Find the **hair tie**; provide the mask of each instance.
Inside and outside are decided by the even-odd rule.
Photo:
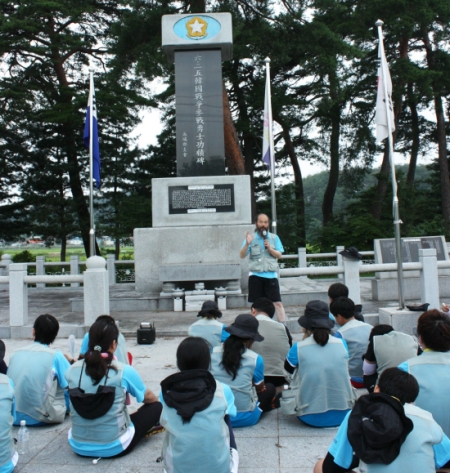
[[[97,344],[94,348],[95,351],[97,351],[101,352],[101,347],[98,345]]]

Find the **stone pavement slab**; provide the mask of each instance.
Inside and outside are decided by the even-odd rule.
[[[294,417],[284,416],[279,409],[263,415],[259,423],[255,426],[234,430],[240,458],[239,472],[245,473],[311,473],[316,460],[324,457],[337,429],[317,429],[304,425]],[[75,455],[67,443],[67,433],[70,427],[70,420],[68,416],[63,424],[43,427],[30,427],[30,454],[21,456],[15,471],[22,473],[72,473],[76,472],[89,473],[163,473],[162,465],[156,461],[160,455],[162,443],[162,434],[156,435],[142,441],[130,455],[116,459],[101,459],[97,465],[92,465],[92,460]],[[176,350],[183,337],[158,337],[154,345],[139,345],[133,340],[127,340],[128,350],[133,354],[135,367],[141,375],[146,385],[156,393],[160,391],[160,381],[176,371]],[[5,340],[6,348],[6,363],[15,349],[31,343],[31,339]],[[52,347],[67,353],[69,349],[68,339],[57,339]],[[133,400],[129,410],[134,411],[138,404]],[[76,339],[76,350],[80,348],[82,339]],[[294,340],[299,339],[299,335],[294,334]],[[208,473],[202,471],[200,466],[198,473]],[[14,428],[15,434],[18,428]]]

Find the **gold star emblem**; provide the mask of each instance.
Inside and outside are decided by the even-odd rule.
[[[187,33],[189,37],[200,38],[205,37],[206,35],[206,31],[208,24],[206,21],[201,18],[197,16],[186,22]]]

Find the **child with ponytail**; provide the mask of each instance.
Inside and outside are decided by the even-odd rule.
[[[73,426],[69,431],[69,443],[74,452],[82,456],[103,457],[118,457],[130,453],[141,439],[153,432],[158,426],[162,407],[156,396],[145,386],[136,370],[132,367],[118,361],[113,354],[116,349],[119,332],[113,318],[103,315],[89,329],[89,346],[84,359],[73,364],[65,375],[68,384],[71,403],[70,412]],[[126,396],[127,392],[144,404],[134,413],[129,415],[126,405]]]

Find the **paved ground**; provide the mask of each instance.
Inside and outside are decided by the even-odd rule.
[[[304,425],[294,417],[284,416],[279,409],[264,415],[257,426],[235,429],[236,440],[240,457],[240,473],[311,473],[315,462],[324,455],[335,434],[338,429],[314,429]],[[161,453],[162,433],[143,440],[133,453],[126,457],[113,460],[102,459],[96,466],[92,465],[92,459],[82,458],[73,453],[67,442],[67,432],[70,426],[70,419],[66,418],[62,425],[30,428],[30,453],[21,457],[15,471],[23,473],[72,473],[76,472],[139,473],[154,473],[163,471],[161,464],[155,462]],[[154,345],[147,346],[137,345],[134,341],[128,340],[127,344],[134,357],[134,365],[149,388],[159,394],[159,382],[175,371],[175,356],[176,348],[182,339],[181,337],[158,338]],[[7,349],[6,358],[16,349],[27,344],[30,340],[5,340]],[[59,339],[53,344],[56,348],[68,353],[68,340]],[[81,340],[77,340],[77,350],[81,344]],[[202,471],[200,466],[197,473],[209,473]]]
[[[338,429],[314,429],[300,423],[297,419],[285,416],[278,409],[264,415],[257,426],[235,430],[240,458],[240,473],[310,473],[316,461],[324,456],[335,434]],[[62,425],[31,429],[31,453],[21,457],[16,470],[25,473],[107,472],[146,473],[162,472],[162,466],[155,461],[160,456],[162,434],[143,441],[130,456],[114,460],[101,460],[95,467],[91,460],[76,456],[67,444],[67,432],[71,424],[68,417]],[[176,348],[189,327],[197,318],[195,312],[112,312],[112,316],[119,320],[121,329],[127,337],[127,344],[134,357],[134,365],[149,388],[159,394],[159,382],[175,371],[175,356]],[[71,312],[70,298],[82,297],[82,289],[72,288],[29,289],[29,321],[31,338],[31,324],[38,315],[45,312],[54,314],[62,324],[83,324],[83,314]],[[157,333],[156,344],[149,346],[136,345],[136,330],[141,321],[155,321]],[[379,303],[371,300],[370,280],[364,278],[361,282],[361,293],[364,313],[374,313],[382,306],[396,305],[395,301]],[[0,326],[9,324],[9,308],[8,291],[0,291]],[[6,360],[15,349],[28,344],[31,340],[5,340],[7,349]],[[303,314],[304,306],[286,307],[287,316],[293,321]],[[244,312],[249,308],[224,311],[223,322],[227,324],[232,323],[237,314]],[[64,352],[68,352],[68,339],[57,339],[54,346]],[[334,280],[316,280],[313,284],[319,289],[327,288]],[[117,284],[111,291],[111,295],[131,290],[131,286],[127,288]],[[290,289],[296,284],[294,278],[289,278]],[[77,350],[81,344],[81,340],[77,340]],[[208,473],[199,468],[198,473]],[[293,334],[295,340],[301,334]]]

